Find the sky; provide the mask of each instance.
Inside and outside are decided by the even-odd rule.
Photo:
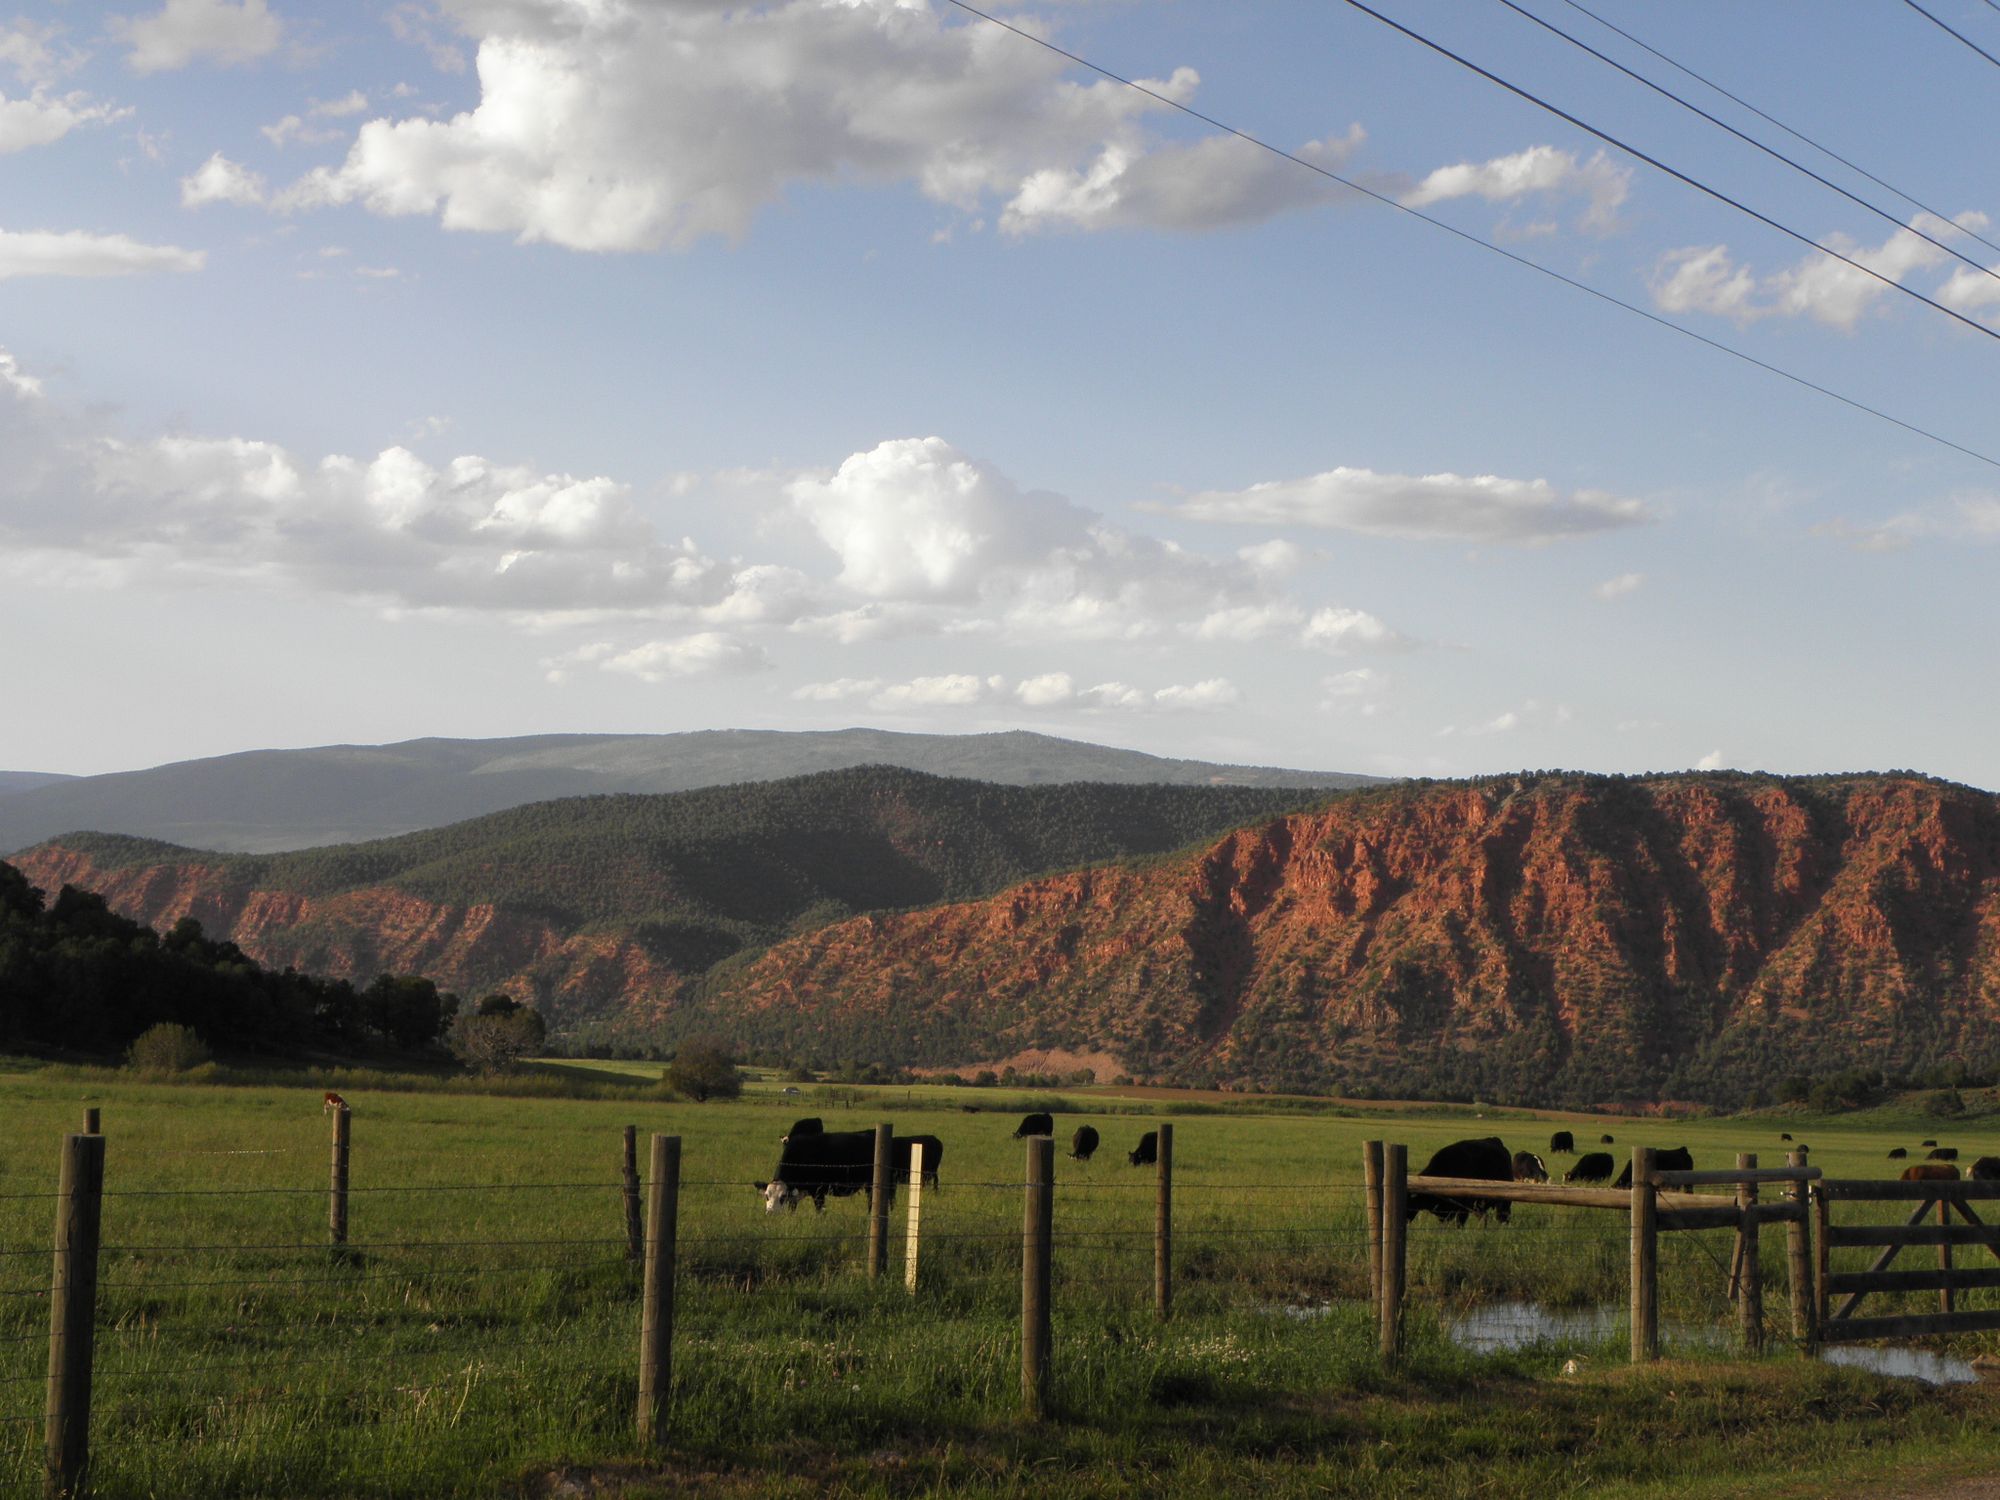
[[[1369,0],[1379,12],[1572,115],[1555,116],[1342,0],[994,0],[988,20],[946,0],[174,0],[0,4],[0,631],[0,768],[92,774],[250,748],[543,733],[871,726],[934,733],[1024,728],[1176,756],[1392,775],[1716,767],[1806,772],[1905,768],[2000,788],[2000,433],[1992,420],[2000,353],[2000,67],[1935,22],[2000,56],[2000,11],[1981,0],[1897,3]],[[1866,200],[1858,204],[1621,74],[1533,20],[1539,16]],[[1811,140],[1805,144],[1663,61],[1689,68]]]

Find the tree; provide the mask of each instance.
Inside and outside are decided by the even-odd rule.
[[[666,1079],[675,1092],[696,1102],[704,1102],[712,1098],[736,1098],[742,1093],[742,1080],[730,1051],[724,1044],[710,1040],[691,1041],[680,1047],[666,1071]]]
[[[143,1073],[164,1074],[184,1073],[211,1060],[210,1050],[193,1029],[182,1025],[162,1022],[150,1028],[135,1039],[127,1053],[128,1065]]]
[[[460,1014],[450,1027],[447,1039],[451,1052],[472,1071],[485,1075],[510,1072],[522,1059],[541,1049],[546,1036],[546,1024],[538,1011],[504,996],[488,996],[469,1014]]]

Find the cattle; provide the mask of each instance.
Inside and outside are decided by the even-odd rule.
[[[1052,1115],[1047,1112],[1026,1114],[1013,1133],[1013,1138],[1018,1139],[1041,1136],[1053,1137],[1054,1127]]]
[[[1610,1152],[1593,1152],[1581,1156],[1575,1165],[1565,1176],[1565,1183],[1581,1183],[1604,1182],[1611,1178],[1615,1164]]]
[[[823,1119],[816,1117],[797,1119],[783,1137],[781,1135],[781,1142],[795,1136],[819,1135],[824,1133]]]
[[[1957,1181],[1960,1175],[1957,1167],[1948,1164],[1925,1162],[1911,1165],[1902,1172],[1900,1180],[1907,1182],[1946,1181]]]
[[[1143,1134],[1136,1149],[1128,1153],[1128,1160],[1133,1167],[1157,1163],[1157,1131],[1148,1131]]]
[[[1573,1134],[1568,1131],[1560,1131],[1552,1134],[1549,1145],[1550,1154],[1574,1154],[1575,1149]]]
[[[1969,1179],[1991,1181],[2000,1179],[2000,1157],[1983,1156],[1975,1160],[1966,1174]]]
[[[1655,1171],[1693,1171],[1692,1154],[1684,1147],[1656,1149],[1654,1160]],[[1628,1161],[1613,1185],[1617,1188],[1629,1188],[1631,1184],[1631,1163]]]
[[[1957,1160],[1959,1153],[1957,1148],[1940,1147],[1927,1152],[1927,1160],[1951,1162]]]
[[[802,1198],[811,1197],[816,1210],[823,1210],[826,1196],[842,1197],[868,1191],[873,1179],[875,1131],[869,1130],[830,1132],[822,1131],[790,1135],[782,1144],[780,1161],[770,1181],[754,1185],[763,1193],[767,1213],[782,1208],[795,1209]],[[935,1136],[892,1137],[890,1175],[884,1189],[892,1198],[897,1181],[908,1177],[911,1145],[924,1146],[923,1182],[935,1186],[944,1146]]]
[[[1546,1182],[1549,1176],[1543,1160],[1530,1152],[1523,1151],[1513,1154],[1513,1173],[1515,1181],[1528,1182]]]
[[[1890,1150],[1887,1154],[1888,1160],[1897,1160],[1906,1159],[1908,1154],[1905,1148],[1897,1147]]]
[[[1927,1139],[1919,1143],[1923,1147],[1934,1147],[1939,1143],[1933,1139]]]
[[[323,1101],[323,1114],[339,1110],[344,1111],[349,1109],[348,1104],[341,1095],[336,1092],[329,1090],[324,1092]]]
[[[1509,1182],[1514,1179],[1514,1157],[1498,1137],[1487,1137],[1455,1141],[1434,1153],[1418,1175]],[[1455,1198],[1420,1192],[1407,1195],[1406,1219],[1414,1219],[1419,1212],[1430,1211],[1441,1220],[1463,1226],[1470,1215],[1484,1216],[1490,1206],[1500,1224],[1508,1222],[1512,1206],[1511,1200],[1492,1201],[1478,1197]]]
[[[1099,1131],[1088,1125],[1081,1125],[1074,1131],[1072,1138],[1070,1156],[1073,1160],[1088,1162],[1100,1143]]]
[[[1614,1137],[1607,1133],[1600,1136],[1600,1144],[1607,1145],[1614,1144]]]
[[[1784,1142],[1792,1142],[1793,1136],[1788,1132],[1781,1132],[1780,1140]]]

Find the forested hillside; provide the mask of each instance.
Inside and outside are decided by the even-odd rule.
[[[161,927],[190,914],[267,962],[338,975],[421,971],[464,993],[506,988],[567,1025],[615,1012],[645,1015],[677,1000],[691,977],[739,951],[864,912],[980,897],[1037,872],[1172,850],[1319,799],[1314,791],[1102,784],[1013,787],[872,767],[669,795],[578,798],[534,805],[390,840],[267,856],[205,854],[154,842],[96,835],[72,835],[20,855],[21,866],[46,887],[68,882],[104,891],[119,910]]]

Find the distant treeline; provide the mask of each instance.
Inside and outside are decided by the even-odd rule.
[[[231,943],[210,940],[195,920],[183,919],[165,936],[110,911],[100,896],[65,885],[51,902],[14,867],[0,862],[0,1050],[57,1051],[115,1058],[148,1028],[165,1021],[193,1028],[213,1049],[277,1058],[324,1053],[410,1057],[434,1053],[459,1002],[427,979],[381,976],[364,988],[290,971],[268,972]]]

